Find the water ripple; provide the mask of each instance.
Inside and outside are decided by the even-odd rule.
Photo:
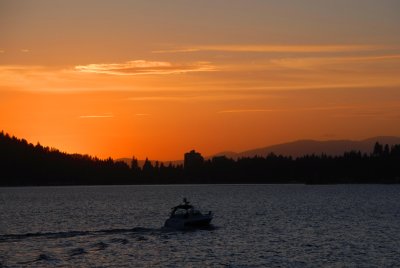
[[[57,232],[40,232],[34,233],[16,234],[12,234],[0,235],[0,242],[7,242],[26,239],[29,238],[41,237],[50,239],[53,238],[57,239],[58,238],[68,238],[80,236],[97,235],[117,234],[128,233],[147,233],[156,231],[160,231],[160,229],[153,229],[138,227],[133,228],[125,229],[110,229],[106,230],[88,231],[79,231]]]
[[[146,267],[358,267],[400,267],[400,186],[358,185],[316,186],[292,185],[193,185],[189,186],[178,185],[174,186],[134,186],[9,188],[0,190],[0,267],[125,267],[129,266]],[[186,230],[178,231],[160,227],[164,222],[171,207],[184,196],[195,204],[201,204],[205,209],[214,211],[215,217],[213,222],[217,227],[200,230]]]

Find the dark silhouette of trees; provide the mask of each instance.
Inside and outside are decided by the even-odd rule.
[[[131,169],[134,171],[136,171],[140,169],[138,160],[137,158],[133,156],[131,162]]]
[[[377,142],[376,142],[374,147],[373,154],[373,155],[377,156],[381,156],[383,153],[383,146]]]
[[[67,154],[59,151],[53,148],[44,147],[38,143],[38,145],[28,144],[26,140],[20,140],[15,137],[11,137],[3,132],[0,132],[0,185],[64,185],[87,184],[122,184],[131,183],[132,178],[129,166],[122,162],[114,162],[111,158],[104,160],[86,155],[72,154]]]
[[[34,145],[0,131],[0,186],[51,185],[83,185],[106,184],[173,184],[180,183],[184,184],[197,183],[296,183],[319,184],[348,183],[400,183],[400,145],[389,146],[376,143],[371,154],[363,154],[358,151],[348,152],[341,156],[317,155],[308,155],[296,158],[272,154],[265,156],[246,157],[235,160],[222,156],[216,157],[206,160],[198,152],[192,151],[186,154],[184,165],[175,165],[158,162],[153,163],[147,158],[141,168],[138,160],[133,156],[130,166],[122,162],[117,162],[109,158],[104,160],[86,155],[74,154],[68,154],[53,148],[45,147],[39,144]]]

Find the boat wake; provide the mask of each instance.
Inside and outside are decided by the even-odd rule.
[[[206,226],[193,228],[191,227],[187,227],[183,229],[177,230],[173,228],[164,227],[158,228],[150,228],[138,227],[130,228],[108,229],[85,231],[77,231],[55,232],[38,232],[34,233],[14,234],[10,234],[0,235],[0,243],[16,241],[22,240],[30,238],[43,238],[50,239],[69,238],[83,236],[109,235],[118,234],[130,234],[134,235],[155,234],[167,233],[182,232],[188,231],[188,232],[200,230],[207,231],[212,231],[218,228],[212,225]],[[116,241],[122,244],[126,243],[126,241]],[[139,236],[139,239],[143,236]]]
[[[39,232],[35,233],[15,234],[10,234],[0,235],[0,243],[4,242],[8,242],[17,240],[21,240],[29,238],[39,238],[39,237],[52,239],[51,238],[57,239],[60,238],[68,238],[80,236],[100,235],[115,234],[130,234],[128,233],[137,234],[142,234],[154,232],[159,232],[163,230],[161,229],[146,228],[140,227],[134,227],[136,228],[108,229],[89,231],[78,231],[56,232]]]
[[[166,227],[156,228],[144,228],[144,227],[75,231],[23,233],[19,234],[6,234],[0,235],[0,267],[41,267],[70,266],[71,262],[78,262],[82,261],[95,264],[100,256],[113,256],[114,252],[126,252],[121,254],[126,257],[135,252],[147,252],[153,249],[154,243],[159,244],[160,248],[167,250],[177,244],[181,244],[181,241],[186,241],[198,236],[195,232],[214,231],[216,227],[209,225],[198,228],[193,228],[189,227],[178,230]],[[46,247],[42,247],[43,244],[50,245]]]

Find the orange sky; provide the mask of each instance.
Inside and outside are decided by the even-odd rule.
[[[69,152],[87,153],[101,157],[132,157],[171,160],[182,159],[183,153],[194,148],[207,156],[225,150],[240,151],[300,139],[360,139],[378,135],[400,135],[400,30],[399,1],[340,0],[329,2],[312,0],[250,1],[228,0],[214,1],[125,1],[87,0],[53,1],[49,0],[25,1],[1,0],[0,6],[0,129],[13,135]]]

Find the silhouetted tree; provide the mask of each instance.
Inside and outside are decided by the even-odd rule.
[[[400,183],[400,145],[383,145],[376,143],[371,154],[363,154],[358,151],[345,152],[342,156],[314,155],[307,155],[295,158],[278,155],[272,153],[266,156],[245,157],[235,160],[223,156],[205,160],[199,153],[192,151],[185,155],[185,168],[181,165],[174,166],[170,162],[167,167],[161,162],[155,162],[154,167],[147,157],[141,169],[137,159],[133,156],[130,168],[125,162],[116,162],[110,158],[104,160],[86,155],[63,153],[53,148],[45,147],[39,144],[33,145],[22,139],[17,139],[2,131],[0,135],[0,186],[37,185],[69,185],[92,184],[104,184],[201,183],[308,183],[312,184],[345,183]]]
[[[131,167],[132,173],[136,175],[137,174],[139,174],[140,170],[139,163],[137,158],[133,156],[131,162]]]
[[[385,156],[389,156],[390,152],[389,146],[387,143],[384,147],[383,154]]]
[[[377,156],[381,156],[383,152],[383,146],[378,142],[376,142],[374,147],[373,154],[373,155]]]

